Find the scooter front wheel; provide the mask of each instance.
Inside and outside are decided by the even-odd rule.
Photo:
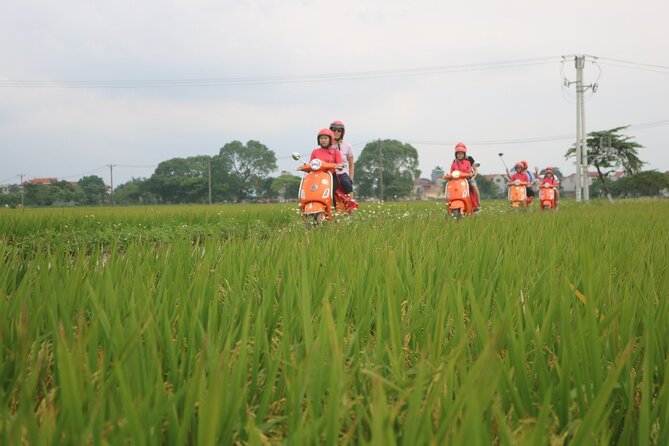
[[[307,229],[311,229],[318,228],[322,226],[324,221],[325,221],[325,217],[324,213],[320,212],[320,213],[307,214],[306,217],[305,222]]]

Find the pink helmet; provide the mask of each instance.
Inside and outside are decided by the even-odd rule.
[[[324,135],[329,137],[330,139],[329,145],[331,145],[332,144],[334,140],[334,136],[333,132],[329,129],[328,128],[324,128],[319,131],[317,137],[317,144],[321,145],[319,139],[321,138],[319,137]]]
[[[459,153],[457,152],[463,152],[466,156],[467,150],[467,148],[465,144],[461,142],[460,142],[456,144],[455,149],[455,154]]]
[[[335,130],[341,130],[341,138],[343,139],[345,132],[345,126],[343,122],[338,120],[334,120],[330,125],[330,130],[334,131]]]

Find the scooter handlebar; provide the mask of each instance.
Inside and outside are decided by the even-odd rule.
[[[444,175],[443,174],[442,179],[452,180],[450,179],[467,179],[473,177],[473,174],[471,173],[462,172],[458,171],[454,171],[450,173]]]
[[[337,164],[331,163],[316,159],[315,159],[308,163],[305,163],[297,169],[304,172],[327,171],[334,170],[337,168]]]

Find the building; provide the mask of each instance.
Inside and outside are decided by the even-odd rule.
[[[484,178],[497,186],[497,197],[505,197],[506,187],[507,181],[508,183],[508,178],[503,174],[492,174],[488,175],[483,175]]]
[[[564,196],[574,197],[576,193],[576,173],[563,177],[560,181],[560,185],[562,190],[563,197]],[[610,174],[606,177],[608,181],[614,182],[620,179],[625,173],[618,171]],[[598,172],[588,172],[589,185],[592,186],[593,182],[598,178]]]
[[[48,185],[53,184],[58,182],[57,178],[34,178],[22,183],[25,184],[46,185]]]

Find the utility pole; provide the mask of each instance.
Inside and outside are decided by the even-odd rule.
[[[113,183],[113,167],[117,167],[116,166],[115,164],[109,164],[108,166],[110,169],[110,201],[111,207],[114,207],[113,190],[114,190]]]
[[[213,204],[212,203],[212,188],[211,169],[211,158],[209,158],[208,161],[208,187],[209,205]]]
[[[24,206],[24,187],[23,182],[24,174],[22,173],[18,175],[20,176],[20,182],[19,186],[21,199],[21,207],[23,210]]]
[[[384,201],[384,191],[383,170],[383,153],[381,141],[380,139],[377,140],[379,151],[379,161],[378,159],[380,178],[380,189],[381,201]]]
[[[575,83],[577,96],[576,101],[576,116],[577,120],[576,143],[576,201],[589,201],[589,185],[588,162],[587,133],[585,129],[585,119],[584,94],[588,89],[592,89],[593,93],[596,92],[598,86],[596,83],[587,85],[583,85],[583,70],[585,66],[586,55],[575,55],[574,60],[576,71],[576,81],[570,81],[564,79],[565,87]]]

